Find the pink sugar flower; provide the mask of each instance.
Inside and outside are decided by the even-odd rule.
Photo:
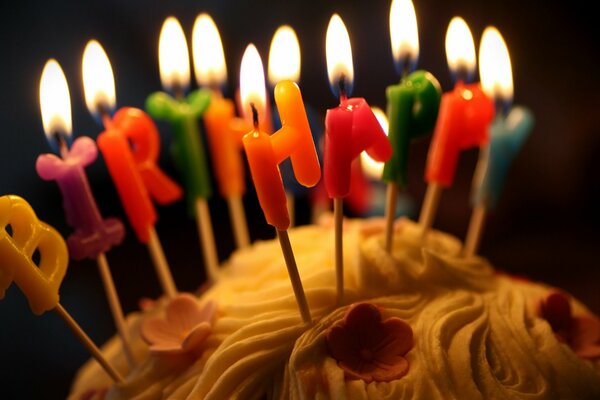
[[[559,341],[568,345],[579,357],[592,360],[600,357],[600,319],[593,314],[573,315],[569,297],[563,293],[558,291],[554,291],[547,295],[540,303],[538,309],[538,315],[547,320],[556,336]]]
[[[164,315],[152,316],[145,320],[141,326],[141,336],[150,346],[150,352],[157,354],[181,354],[201,350],[202,345],[211,332],[216,306],[211,300],[202,307],[196,298],[192,294],[182,293],[170,301],[165,310]]]
[[[394,317],[382,320],[380,309],[374,305],[367,303],[360,303],[350,307],[342,322],[335,325],[329,329],[325,338],[330,355],[338,361],[338,365],[344,370],[346,379],[354,380],[361,379],[368,383],[373,381],[382,382],[388,382],[402,377],[407,374],[409,367],[408,361],[404,356],[413,348],[413,330],[405,321]]]

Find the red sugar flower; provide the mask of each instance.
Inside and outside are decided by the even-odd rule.
[[[166,307],[164,315],[152,316],[145,320],[141,326],[141,336],[150,346],[150,352],[161,354],[180,354],[199,350],[212,329],[213,318],[216,310],[214,302],[210,301],[201,308],[197,299],[190,294],[183,293],[172,299]]]
[[[538,310],[538,314],[543,318],[547,320],[556,336],[559,341],[568,345],[579,357],[587,359],[595,359],[600,358],[600,319],[591,314],[587,315],[573,315],[571,306],[568,296],[561,292],[555,291],[549,294],[540,303]]]
[[[326,338],[327,347],[331,356],[338,361],[338,365],[344,370],[346,379],[362,379],[368,383],[373,381],[382,382],[388,382],[402,377],[407,374],[409,367],[408,360],[404,357],[413,346],[413,332],[410,326],[403,320],[393,317],[383,321],[379,307],[368,303],[359,303],[351,307],[346,314],[342,322],[331,327],[327,333]]]

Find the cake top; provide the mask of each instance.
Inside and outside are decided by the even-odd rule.
[[[591,398],[600,394],[598,352],[599,335],[590,340],[592,328],[583,340],[571,321],[583,320],[590,326],[599,321],[583,305],[567,297],[556,299],[554,288],[501,274],[481,257],[461,257],[461,244],[456,238],[438,231],[431,232],[424,247],[420,242],[420,227],[408,219],[398,221],[391,255],[383,249],[382,220],[345,220],[345,305],[336,304],[331,220],[325,217],[320,224],[295,228],[290,233],[313,318],[312,324],[304,324],[299,314],[277,241],[263,241],[235,253],[224,266],[219,281],[192,297],[186,294],[184,300],[146,302],[143,310],[127,317],[138,365],[128,372],[117,337],[105,345],[103,351],[127,376],[125,384],[114,386],[92,360],[78,372],[70,398],[79,399],[84,394],[108,393],[110,398],[148,397],[197,398],[259,398],[266,394],[275,398],[435,398],[443,395],[447,398]],[[177,313],[194,316],[194,327],[170,327],[164,323],[186,320]],[[356,353],[352,342],[365,333],[375,341]],[[140,335],[158,337],[150,327],[169,334],[148,345]],[[586,352],[576,350],[587,339]],[[178,338],[180,346],[171,345]]]

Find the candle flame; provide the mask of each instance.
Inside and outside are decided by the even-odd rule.
[[[419,55],[419,43],[417,22],[415,9],[411,0],[393,0],[391,6],[389,19],[390,33],[392,52],[396,67],[399,73],[405,72],[405,70],[412,71],[416,66]]]
[[[263,118],[267,115],[266,110],[266,94],[265,79],[263,65],[261,58],[254,44],[249,44],[246,49],[242,58],[240,70],[240,94],[242,105],[242,112],[245,118],[249,120],[252,119],[251,103],[256,108],[259,118]]]
[[[227,79],[227,70],[223,47],[220,35],[217,27],[213,19],[207,13],[202,13],[196,18],[192,33],[192,51],[196,81],[201,86],[207,86],[212,87],[225,85]]]
[[[85,98],[87,107],[91,114],[95,115],[103,111],[108,112],[114,109],[116,101],[114,76],[110,62],[106,53],[100,43],[95,40],[90,40],[87,44],[84,51],[82,62],[82,72]]]
[[[49,140],[54,134],[71,135],[72,131],[72,122],[70,96],[67,81],[64,73],[58,62],[54,59],[51,59],[46,62],[41,76],[39,93],[41,113],[44,132]]]
[[[513,93],[513,81],[510,57],[506,44],[499,31],[494,27],[487,27],[482,36],[479,52],[480,66],[480,76],[483,90],[489,96],[497,101],[508,103],[512,103]]]
[[[182,28],[179,22],[176,18],[171,16],[166,19],[162,27],[159,39],[159,65],[161,82],[164,89],[172,92],[177,91],[183,91],[187,90],[190,80],[190,65],[189,54],[186,39]]]
[[[364,173],[369,177],[376,180],[381,179],[385,162],[380,162],[375,160],[368,155],[366,151],[361,152],[361,165]],[[370,107],[386,135],[388,134],[389,123],[386,115],[384,111],[377,107]]]
[[[449,24],[445,40],[446,55],[449,68],[456,80],[471,81],[475,73],[476,61],[476,56],[474,43],[472,34],[465,20],[460,17],[454,17]]]
[[[326,35],[326,58],[329,81],[331,89],[336,97],[340,97],[340,85],[342,78],[346,96],[351,94],[354,76],[351,45],[348,32],[342,20],[338,14],[334,14],[331,18],[328,27]]]
[[[274,87],[279,81],[290,80],[298,83],[300,75],[300,71],[301,59],[299,43],[295,31],[289,26],[285,25],[278,28],[272,40],[270,48],[268,64],[268,75],[269,83]]]

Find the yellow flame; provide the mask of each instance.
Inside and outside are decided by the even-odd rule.
[[[348,85],[352,83],[354,76],[351,45],[348,32],[342,20],[338,14],[334,14],[331,18],[328,27],[326,37],[326,58],[329,81],[332,87],[336,85],[343,75]]]
[[[419,53],[419,43],[417,21],[414,6],[411,0],[393,0],[391,5],[389,21],[392,52],[395,62],[407,57],[411,60],[417,60]]]
[[[248,120],[252,116],[250,104],[254,104],[260,117],[265,118],[266,112],[266,92],[264,71],[261,58],[254,44],[249,44],[245,51],[241,62],[240,75],[240,95],[242,104],[243,114]]]
[[[196,18],[192,33],[192,51],[196,81],[201,86],[222,86],[227,80],[227,71],[223,47],[220,35],[217,26],[211,17],[207,13],[202,13]]]
[[[512,101],[513,95],[513,81],[510,57],[506,44],[499,31],[494,27],[487,27],[482,36],[479,52],[479,72],[483,90],[489,96],[495,99],[508,102]]]
[[[82,71],[85,99],[88,110],[93,114],[97,113],[99,107],[103,107],[106,111],[114,109],[116,101],[114,76],[112,68],[107,55],[100,43],[95,40],[90,40],[87,44],[84,51],[82,62]]]
[[[189,54],[186,39],[182,28],[178,20],[174,17],[168,17],[163,24],[160,35],[159,42],[159,65],[161,81],[163,88],[167,90],[172,90],[176,88],[184,90],[189,86],[190,78],[190,65]]]
[[[445,40],[446,55],[448,64],[451,71],[455,73],[462,70],[472,73],[476,65],[476,56],[474,43],[472,34],[465,20],[460,17],[454,17],[449,24]]]
[[[300,71],[301,59],[299,43],[295,31],[289,26],[285,25],[278,28],[272,40],[270,48],[268,64],[268,75],[269,83],[274,87],[279,81],[286,80],[291,80],[298,83],[300,75]]]
[[[373,179],[379,179],[381,178],[384,166],[385,163],[377,161],[372,158],[364,150],[361,154],[361,164],[364,174]],[[389,125],[388,120],[386,115],[384,111],[377,107],[371,107],[372,110],[382,128],[387,136]]]
[[[39,96],[43,127],[45,134],[49,137],[57,133],[68,135],[72,134],[72,122],[70,96],[67,81],[64,73],[58,62],[54,59],[50,59],[46,63],[43,70],[40,82]]]

